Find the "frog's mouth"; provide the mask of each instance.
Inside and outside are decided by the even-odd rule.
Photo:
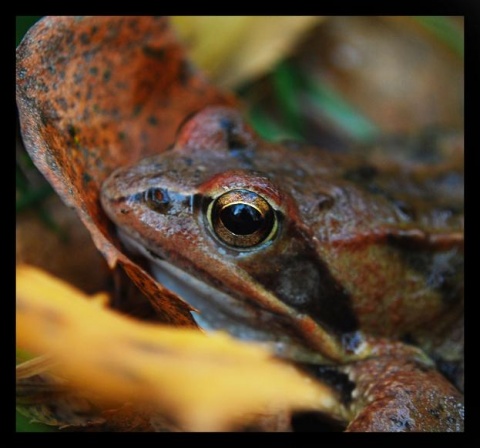
[[[120,231],[119,236],[129,252],[139,253],[151,261],[150,270],[153,277],[160,283],[194,308],[192,316],[199,327],[206,331],[226,331],[234,337],[242,340],[253,341],[267,346],[272,351],[279,356],[297,361],[329,365],[335,364],[332,360],[304,344],[285,323],[280,316],[259,308],[246,305],[244,300],[239,304],[240,299],[229,293],[201,280],[171,263],[160,255],[151,251],[124,232]]]
[[[313,362],[321,364],[333,364],[331,360],[295,341],[287,334],[282,334],[282,328],[272,323],[272,319],[279,318],[265,311],[257,310],[252,310],[246,307],[239,307],[236,298],[202,281],[165,260],[156,258],[151,267],[152,273],[156,280],[168,289],[176,294],[195,309],[192,315],[197,324],[206,331],[226,331],[238,339],[254,341],[266,345],[279,356],[306,362]],[[264,324],[259,326],[259,321]]]

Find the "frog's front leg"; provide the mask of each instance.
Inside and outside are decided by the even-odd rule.
[[[464,406],[462,394],[433,367],[429,367],[416,360],[394,356],[386,356],[356,362],[342,369],[356,385],[352,395],[352,409],[355,416],[346,429],[350,432],[446,432],[464,431]]]

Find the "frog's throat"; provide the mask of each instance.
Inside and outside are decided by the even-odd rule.
[[[235,313],[228,312],[227,307],[238,309],[234,304],[235,299],[222,291],[203,282],[166,261],[156,260],[152,265],[152,274],[164,286],[176,294],[197,310],[192,314],[197,324],[206,331],[226,331],[238,339],[254,341],[266,345],[279,356],[300,361],[307,361],[325,364],[332,364],[331,360],[316,352],[307,349],[299,344],[294,342],[285,335],[272,334],[268,325],[260,326],[253,325],[254,320],[247,309],[242,308]]]
[[[289,334],[281,324],[282,317],[267,310],[256,307],[248,306],[244,303],[238,304],[240,299],[207,283],[202,281],[150,251],[133,238],[121,230],[118,234],[128,250],[133,253],[139,253],[151,261],[151,272],[155,279],[190,305],[197,311],[191,314],[199,326],[207,331],[226,331],[233,336],[243,340],[251,340],[266,345],[279,356],[299,361],[312,362],[322,364],[335,364],[348,362],[368,357],[370,350],[369,344],[362,342],[353,353],[347,352],[339,341],[325,329],[315,322],[307,315],[300,315],[296,317],[300,331],[309,340],[318,341],[310,346],[306,344],[295,335]]]

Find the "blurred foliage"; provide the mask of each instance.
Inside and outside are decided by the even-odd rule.
[[[290,54],[307,33],[325,19],[320,16],[194,16],[175,16],[170,19],[187,49],[189,56],[200,68],[206,72],[217,85],[226,88],[234,88],[258,78],[270,71],[277,62]]]
[[[18,45],[29,28],[35,24],[42,16],[16,16],[16,45]]]
[[[195,329],[177,328],[165,325],[150,325],[121,315],[105,307],[105,293],[89,296],[39,269],[23,265],[17,267],[17,339],[19,344],[33,352],[50,353],[49,357],[40,357],[17,366],[17,381],[37,378],[45,372],[55,374],[56,382],[46,377],[26,384],[27,390],[18,396],[19,404],[35,404],[33,416],[66,425],[87,424],[96,418],[95,407],[61,387],[65,379],[79,391],[92,392],[96,397],[114,402],[128,402],[162,411],[167,418],[178,423],[187,430],[227,430],[245,422],[245,416],[260,414],[272,414],[291,409],[319,410],[343,419],[346,412],[335,393],[329,387],[313,381],[299,370],[277,359],[263,346],[236,340],[225,333],[217,332],[207,335]],[[67,404],[74,408],[66,412]],[[97,350],[83,350],[95,346]],[[216,378],[212,388],[212,377]]]
[[[17,411],[16,414],[16,432],[48,432],[57,431],[56,429],[50,426],[40,423],[31,421],[30,418],[23,415]]]
[[[434,34],[434,36],[443,42],[447,45],[460,56],[464,56],[464,34],[463,29],[452,17],[434,16],[418,16],[414,18],[419,22],[419,24],[429,31]]]
[[[254,79],[236,91],[246,100],[250,121],[264,138],[275,140],[285,135],[319,145],[323,141],[343,140],[343,144],[367,144],[387,133],[417,132],[427,126],[457,127],[462,124],[463,94],[463,21],[461,17],[433,17],[330,17],[315,28],[293,53],[279,62],[261,79]]]

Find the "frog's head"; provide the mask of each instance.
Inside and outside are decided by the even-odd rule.
[[[157,278],[200,311],[195,317],[201,326],[212,329],[224,329],[242,338],[274,342],[278,351],[297,352],[312,350],[336,361],[365,350],[347,295],[331,275],[315,250],[314,237],[300,217],[299,204],[283,187],[280,173],[285,166],[285,154],[269,146],[260,148],[254,133],[246,126],[237,112],[222,108],[210,108],[196,115],[183,126],[173,147],[162,154],[145,160],[133,167],[116,170],[105,183],[102,192],[102,205],[117,227],[126,245],[150,258]],[[259,166],[270,167],[271,171],[257,170]],[[291,173],[285,171],[285,175],[291,183]]]

